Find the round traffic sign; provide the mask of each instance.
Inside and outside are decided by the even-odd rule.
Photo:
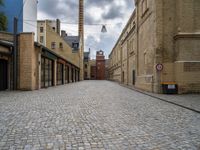
[[[156,67],[157,72],[158,71],[162,71],[163,69],[163,65],[161,64],[157,64]]]

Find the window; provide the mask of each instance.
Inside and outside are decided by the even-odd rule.
[[[85,64],[85,68],[87,69],[87,64]]]
[[[63,44],[64,43],[60,42],[59,47],[61,49],[63,49]]]
[[[78,49],[79,45],[78,43],[72,43],[72,47],[75,49]]]
[[[42,57],[41,60],[41,86],[42,88],[52,86],[53,84],[53,61],[49,59]]]
[[[146,66],[148,62],[147,57],[147,52],[145,50],[144,55],[144,63]]]
[[[44,32],[44,28],[42,27],[40,27],[40,33],[43,33]]]
[[[51,43],[51,48],[54,49],[56,48],[56,43],[54,42]]]
[[[40,43],[44,43],[44,36],[40,36]]]
[[[55,27],[53,27],[52,28],[55,32]]]

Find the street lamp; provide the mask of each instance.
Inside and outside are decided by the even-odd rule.
[[[106,25],[102,25],[101,33],[102,31],[102,33],[106,33],[107,32]]]

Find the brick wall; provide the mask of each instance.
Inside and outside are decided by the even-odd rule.
[[[22,90],[33,90],[38,89],[38,82],[36,81],[40,80],[38,78],[38,52],[35,48],[34,43],[34,34],[32,33],[21,33],[19,37],[19,89]]]
[[[5,32],[0,31],[0,40],[11,41],[13,41],[13,34]]]
[[[135,19],[133,14],[122,32],[109,57],[110,61],[109,69],[111,80],[118,80],[119,78],[123,79],[123,83],[131,85],[133,80],[132,81],[133,74],[132,72],[135,68],[136,74],[136,80],[135,87],[145,90],[158,93],[162,93],[162,82],[174,82],[178,84],[179,89],[179,93],[195,92],[200,91],[199,60],[200,62],[200,33],[199,35],[200,27],[200,0],[193,0],[195,1],[187,0],[184,1],[180,0],[169,0],[166,2],[161,0],[138,0],[136,1],[135,15]],[[156,64],[163,64],[163,71],[156,71]],[[136,29],[135,35],[130,33],[130,30],[134,29],[133,23]],[[143,4],[146,1],[147,6],[145,8]],[[118,62],[118,54],[120,55],[120,59]],[[129,55],[131,51],[134,52],[130,55]],[[117,51],[121,51],[121,54]]]

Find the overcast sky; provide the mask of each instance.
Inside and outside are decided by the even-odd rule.
[[[91,50],[91,57],[94,58],[96,51],[102,49],[105,53],[107,58],[117,40],[122,30],[126,24],[130,16],[134,9],[133,0],[84,0],[85,10],[85,47],[85,51],[88,51],[89,47]],[[38,9],[38,19],[54,19],[58,18],[62,21],[61,26],[62,30],[66,30],[69,35],[78,35],[78,4],[79,0],[39,0]],[[106,24],[107,33],[101,33],[101,24]]]

